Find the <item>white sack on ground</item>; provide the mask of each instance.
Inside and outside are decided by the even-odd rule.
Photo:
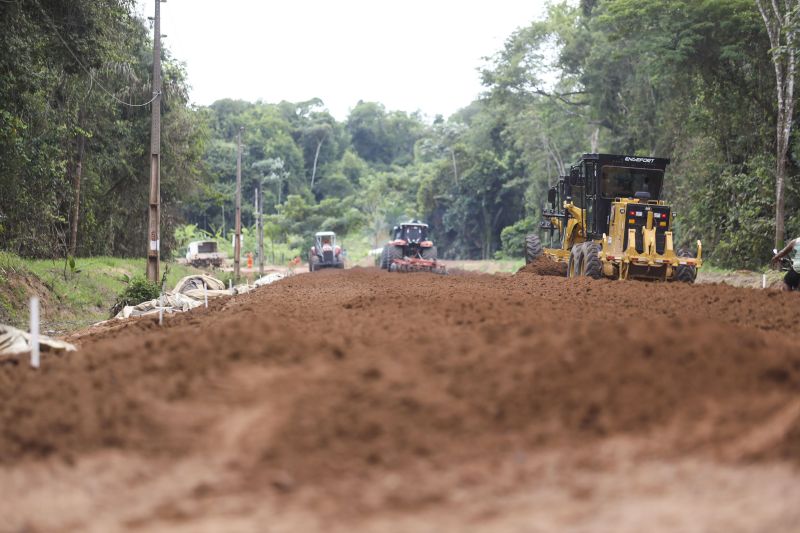
[[[186,311],[204,304],[202,300],[197,300],[187,295],[178,293],[165,293],[163,297],[163,305],[165,313],[178,312]],[[114,318],[128,318],[132,316],[141,316],[154,313],[157,313],[162,303],[160,299],[153,299],[155,300],[146,301],[134,306],[125,306]]]
[[[254,284],[257,287],[270,284],[275,282],[287,276],[284,273],[276,272],[264,276],[255,281]]]
[[[197,289],[202,290],[204,281],[209,290],[223,290],[226,288],[224,282],[211,276],[204,274],[193,274],[185,277],[179,280],[172,292],[185,292],[186,290]]]
[[[258,279],[252,286],[246,283],[227,289],[222,281],[209,275],[201,274],[186,276],[179,281],[173,290],[165,293],[163,297],[163,313],[169,313],[186,311],[203,305],[206,297],[210,300],[222,296],[230,296],[247,293],[258,287],[272,283],[287,276],[283,273],[272,273]],[[158,313],[162,303],[157,299],[143,302],[135,306],[126,306],[114,317],[120,319],[147,315]]]
[[[15,356],[22,353],[26,353],[31,350],[30,343],[30,334],[24,331],[4,324],[0,324],[0,360],[11,358],[6,356]],[[77,349],[71,344],[39,334],[40,349],[42,353],[53,352],[61,352],[74,351]]]

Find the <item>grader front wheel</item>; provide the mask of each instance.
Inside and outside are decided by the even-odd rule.
[[[695,266],[691,265],[678,265],[675,274],[675,280],[678,281],[688,283],[694,283],[697,275],[697,270]],[[678,257],[691,258],[694,256],[690,252],[684,249],[678,250]]]
[[[581,266],[583,259],[584,244],[582,243],[573,246],[570,251],[570,255],[568,263],[567,277],[577,277],[581,275]]]
[[[602,278],[602,272],[603,268],[599,256],[601,249],[599,244],[593,242],[583,243],[583,255],[580,267],[581,275],[597,279]]]

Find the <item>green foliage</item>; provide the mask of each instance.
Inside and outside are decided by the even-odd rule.
[[[0,283],[7,283],[9,277],[13,274],[21,275],[27,272],[24,262],[15,254],[2,251],[0,251]]]
[[[329,229],[377,249],[393,225],[412,217],[428,221],[442,258],[518,257],[525,229],[538,221],[545,192],[581,153],[589,151],[670,156],[666,193],[678,212],[677,241],[684,246],[702,238],[706,257],[724,266],[756,265],[763,262],[771,249],[773,177],[768,154],[774,153],[775,120],[774,77],[763,22],[752,0],[564,0],[549,3],[545,16],[514,31],[481,71],[486,94],[448,118],[439,116],[429,125],[416,113],[388,110],[380,103],[359,101],[344,121],[336,121],[320,99],[275,104],[224,99],[197,110],[188,105],[186,73],[165,51],[162,139],[162,253],[180,256],[190,240],[215,239],[223,252],[231,253],[230,235],[234,226],[237,137],[241,132],[243,253],[257,249],[255,195],[261,194],[266,247],[277,255],[303,253],[315,231]],[[98,81],[123,100],[143,103],[150,95],[149,29],[131,14],[131,0],[69,0],[58,2],[0,2],[0,69],[0,248],[28,256],[66,259],[78,164],[82,168],[77,257],[100,254],[144,256],[149,169],[149,109],[123,106],[98,88]],[[787,231],[800,232],[800,189],[797,164],[791,164],[787,189]],[[79,278],[80,261],[65,261],[62,276]],[[56,29],[93,75],[76,62],[55,33]],[[800,141],[792,147],[792,161],[800,160]]]
[[[27,319],[27,299],[25,289],[38,291],[44,302],[42,320],[44,329],[60,332],[75,330],[107,318],[109,310],[130,281],[137,276],[141,277],[145,270],[146,259],[129,259],[109,257],[75,258],[75,272],[64,275],[64,260],[23,259],[12,253],[0,252],[0,290],[0,305],[0,315],[13,318],[12,323],[23,325]],[[164,262],[161,269],[166,276],[166,286],[169,290],[183,277],[200,271],[189,266]],[[13,283],[8,287],[2,286],[9,280],[16,281],[25,277],[25,284]],[[14,296],[5,300],[6,308],[2,310],[4,294]]]
[[[696,239],[703,240],[705,257],[720,265],[736,267],[761,265],[769,256],[774,225],[774,163],[762,155],[774,152],[774,74],[768,58],[769,45],[760,15],[751,0],[598,0],[579,4],[561,2],[550,5],[547,17],[515,32],[482,75],[490,93],[486,104],[505,118],[501,139],[517,153],[530,178],[526,187],[528,215],[537,218],[546,187],[583,151],[655,155],[672,158],[665,193],[679,214],[676,225],[677,243],[694,249]],[[800,207],[797,185],[788,184],[787,213]],[[797,231],[800,217],[790,216],[786,226]]]
[[[158,298],[161,294],[161,290],[158,283],[150,281],[143,276],[138,275],[129,279],[125,287],[119,294],[115,302],[110,311],[110,316],[113,317],[122,310],[125,306],[136,305],[140,303]]]
[[[525,239],[526,235],[534,231],[538,225],[532,218],[523,218],[512,225],[504,228],[501,232],[501,239],[502,247],[500,252],[496,255],[496,259],[509,258],[515,258],[524,257],[525,243]]]
[[[393,164],[406,165],[412,162],[414,144],[422,135],[423,127],[419,117],[398,111],[387,113],[383,105],[379,103],[359,101],[350,114],[347,121],[347,130],[351,137],[353,147],[358,155],[366,161],[387,165]]]
[[[80,183],[77,255],[144,255],[149,171],[150,107],[128,107],[118,101],[145,102],[151,98],[150,77],[152,56],[147,27],[132,13],[133,3],[128,0],[66,0],[62,2],[0,2],[0,72],[0,223],[0,247],[30,257],[65,257],[70,254],[70,225],[75,199],[75,184]],[[206,133],[199,115],[188,106],[186,75],[182,66],[163,53],[162,154],[162,251],[168,255],[172,246],[171,229],[180,218],[177,202],[190,199],[201,177],[200,163]]]
[[[724,268],[748,268],[755,269],[767,263],[772,254],[770,244],[774,231],[773,219],[774,213],[774,181],[771,175],[774,159],[763,157],[753,159],[747,167],[739,171],[721,164],[713,168],[697,169],[691,185],[682,190],[682,205],[686,206],[687,211],[679,213],[677,223],[684,242],[678,243],[694,248],[693,240],[702,237],[707,257],[715,264]],[[719,167],[724,169],[720,174],[715,172]]]
[[[174,231],[175,249],[175,256],[183,256],[189,243],[194,241],[205,240],[210,240],[225,241],[225,237],[221,233],[221,229],[214,233],[200,229],[194,224],[185,224],[187,225],[177,226]]]

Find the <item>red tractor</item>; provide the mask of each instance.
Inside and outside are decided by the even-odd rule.
[[[425,271],[440,273],[445,273],[445,268],[437,263],[437,250],[432,241],[428,239],[428,225],[416,220],[394,226],[392,240],[385,245],[381,254],[380,264],[381,268],[394,272]]]
[[[315,235],[315,242],[309,251],[309,271],[313,272],[323,268],[333,268],[344,269],[344,261],[341,248],[336,243],[336,236],[334,232],[317,232]]]

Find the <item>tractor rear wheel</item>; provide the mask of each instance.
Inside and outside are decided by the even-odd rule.
[[[404,258],[404,251],[403,247],[399,246],[387,246],[388,249],[387,254],[387,269],[391,270],[394,260],[396,259],[400,260]]]
[[[387,269],[388,267],[388,250],[389,246],[388,244],[383,247],[380,257],[380,268],[383,269]]]
[[[437,247],[433,246],[429,248],[423,248],[421,251],[421,255],[422,259],[433,261],[437,260]]]
[[[602,278],[602,264],[599,256],[601,249],[600,245],[594,242],[588,242],[583,244],[583,258],[580,269],[582,275],[596,279]]]
[[[315,272],[319,267],[320,260],[318,256],[316,255],[311,255],[309,262],[309,271],[311,272]]]
[[[692,265],[678,265],[675,274],[675,280],[687,283],[694,283],[697,275],[696,267]],[[677,253],[678,257],[685,257],[693,258],[694,256],[692,253],[685,249],[681,249]]]
[[[568,263],[567,277],[577,277],[581,275],[581,266],[583,259],[583,248],[584,242],[573,246],[570,251],[570,255]]]
[[[537,234],[528,234],[525,238],[525,258],[526,264],[532,263],[536,259],[543,254],[543,247],[540,239]]]

